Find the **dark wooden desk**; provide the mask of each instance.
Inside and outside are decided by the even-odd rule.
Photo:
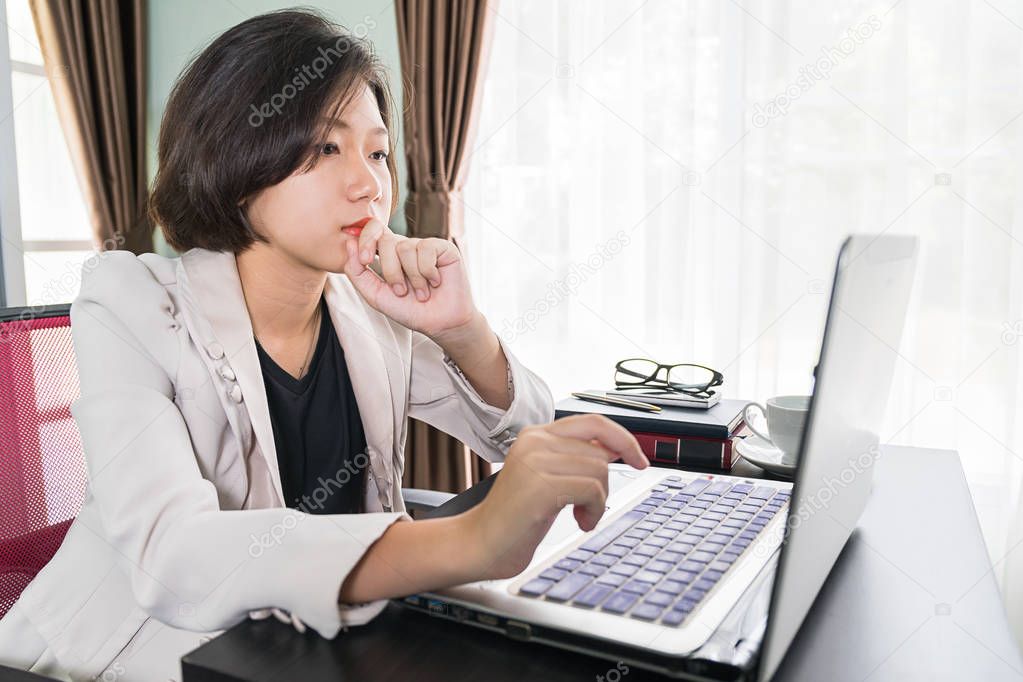
[[[775,679],[808,681],[957,680],[1023,680],[1023,666],[1009,628],[957,454],[950,451],[887,447],[877,465],[875,490],[863,518],[819,596]],[[549,680],[553,682],[615,680],[614,663],[509,638],[413,612],[393,602],[377,619],[328,641],[310,632],[302,635],[275,621],[245,621],[182,659],[184,682],[372,681],[377,680]],[[475,488],[449,502],[467,508],[481,495]],[[632,682],[659,678],[634,668],[620,678]],[[736,474],[749,476],[755,469],[746,463]]]

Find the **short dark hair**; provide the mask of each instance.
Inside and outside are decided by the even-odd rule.
[[[162,227],[167,243],[180,252],[196,247],[238,253],[263,238],[254,232],[239,203],[261,190],[281,182],[298,169],[310,169],[317,161],[317,145],[326,139],[330,126],[323,121],[337,119],[343,107],[367,85],[375,96],[385,126],[391,132],[393,107],[385,72],[368,41],[355,36],[314,11],[302,9],[271,12],[244,21],[219,36],[188,64],[172,89],[162,120],[158,143],[158,166],[149,204],[151,218]],[[392,132],[387,162],[392,182],[392,214],[397,204],[398,191]]]

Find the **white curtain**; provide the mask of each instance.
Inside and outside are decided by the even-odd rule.
[[[1000,584],[1017,625],[1023,622],[1023,535],[1018,526],[1022,459],[1020,353],[1023,341],[1023,200],[1019,191],[1023,156],[1023,5],[1017,0],[956,0],[829,3],[792,2],[517,0],[496,5],[496,33],[465,193],[467,257],[479,306],[522,358],[546,377],[559,398],[571,390],[609,386],[615,360],[633,356],[708,364],[725,372],[727,396],[755,399],[809,391],[835,256],[844,236],[853,232],[911,233],[921,238],[921,258],[883,436],[890,443],[958,449]]]

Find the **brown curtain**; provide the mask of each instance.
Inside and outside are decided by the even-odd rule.
[[[145,79],[146,29],[145,0],[29,0],[61,123],[88,209],[97,250],[127,249],[137,254],[153,250],[152,225],[146,214],[147,188],[145,157]]]
[[[461,190],[465,173],[464,160],[471,143],[493,27],[487,0],[399,0],[395,1],[405,101],[403,122],[408,174],[408,193],[405,208],[409,236],[451,238],[457,245],[463,233]],[[458,492],[490,473],[490,465],[470,452],[461,442],[426,424],[410,419],[403,486]]]

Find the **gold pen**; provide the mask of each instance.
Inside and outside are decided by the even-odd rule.
[[[572,396],[582,400],[615,406],[657,413],[661,411],[661,407],[653,404],[589,392],[572,392]]]

